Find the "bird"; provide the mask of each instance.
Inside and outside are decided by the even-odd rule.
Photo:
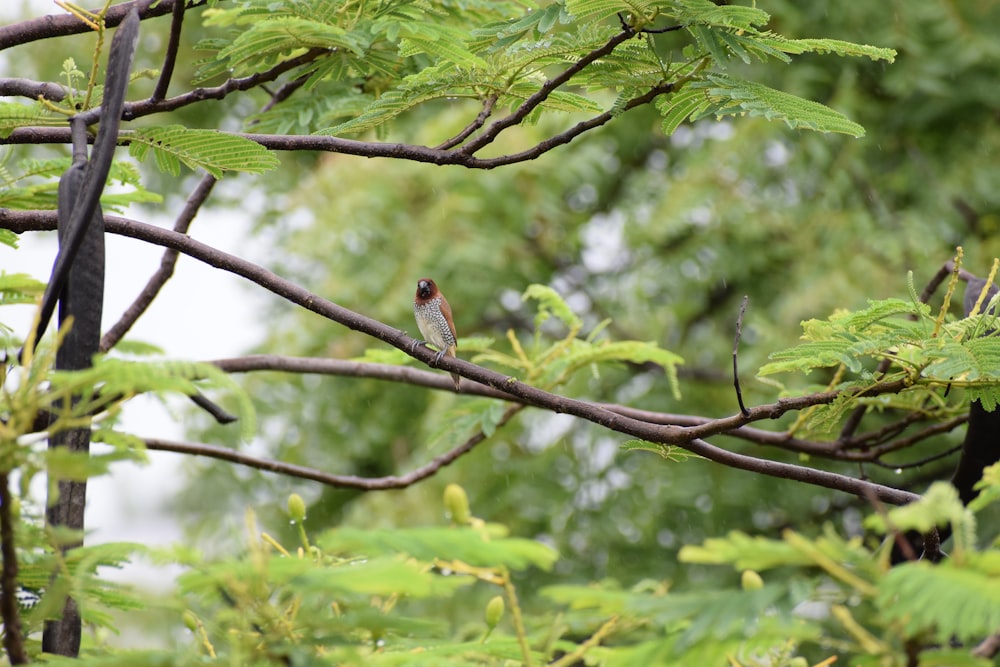
[[[429,278],[418,279],[414,303],[414,314],[420,333],[425,339],[424,344],[431,343],[438,351],[435,361],[439,364],[443,356],[456,357],[457,339],[450,305],[433,280]],[[456,391],[460,388],[460,375],[451,373]]]

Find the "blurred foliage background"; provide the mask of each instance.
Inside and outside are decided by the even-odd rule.
[[[638,110],[531,163],[486,172],[332,155],[313,161],[285,157],[295,177],[280,180],[256,232],[268,240],[267,265],[324,296],[415,334],[410,302],[417,277],[432,276],[450,298],[459,335],[502,338],[509,327],[527,337],[533,316],[517,296],[531,283],[546,283],[560,291],[592,327],[611,317],[610,334],[654,341],[683,356],[681,401],[673,400],[659,371],[625,367],[573,382],[566,394],[662,411],[722,417],[737,410],[730,374],[733,328],[742,295],[750,296],[741,351],[744,395],[750,404],[776,399],[776,389],[751,377],[770,352],[794,344],[802,320],[864,305],[868,299],[905,295],[906,272],[913,270],[918,288],[963,244],[968,269],[984,275],[998,249],[998,75],[995,67],[1000,8],[989,2],[900,4],[769,2],[776,30],[795,37],[828,36],[899,49],[896,64],[804,55],[792,66],[771,65],[768,85],[824,102],[866,126],[864,139],[799,132],[762,120],[704,121],[664,138],[653,110]],[[174,501],[206,536],[222,502],[234,507],[296,489],[309,497],[313,521],[384,526],[434,521],[443,485],[455,481],[468,488],[475,512],[558,547],[560,574],[570,580],[669,578],[681,585],[699,571],[678,568],[674,556],[679,546],[736,528],[774,535],[788,525],[809,533],[828,521],[856,533],[861,503],[830,491],[732,470],[691,459],[677,463],[617,449],[623,439],[568,417],[528,412],[433,479],[407,490],[368,494],[308,488],[297,482],[214,463],[191,462],[189,490]],[[259,375],[245,378],[262,416],[261,446],[272,456],[347,474],[384,475],[406,472],[444,450],[434,433],[470,399],[361,379]],[[360,356],[371,342],[277,301],[260,300],[268,332],[254,352],[341,357]],[[474,109],[456,101],[408,115],[389,138],[434,145],[463,127]],[[949,477],[954,458],[900,474],[873,467],[864,471],[873,479],[919,491],[931,480]],[[522,130],[525,147],[559,129],[552,120]],[[919,452],[939,451],[960,441],[960,432],[928,442]],[[204,438],[226,437],[217,426],[193,433]],[[757,446],[726,440],[724,445],[754,453]],[[856,475],[856,465],[829,466]]]
[[[664,138],[655,111],[639,109],[533,162],[484,171],[336,155],[282,155],[283,167],[262,180],[241,176],[220,188],[214,204],[254,218],[253,259],[335,302],[416,334],[411,299],[417,278],[433,276],[452,303],[458,335],[502,339],[509,328],[528,341],[534,314],[519,297],[532,282],[552,285],[592,327],[610,317],[609,335],[654,341],[684,357],[681,401],[673,399],[661,371],[627,366],[573,380],[563,394],[661,411],[717,417],[737,412],[730,369],[735,320],[742,295],[750,295],[740,356],[746,403],[771,402],[778,389],[752,377],[769,353],[796,343],[802,320],[906,292],[906,272],[913,270],[918,289],[962,244],[968,270],[984,275],[999,248],[1000,113],[1000,5],[988,2],[852,3],[767,0],[773,29],[791,37],[829,37],[894,48],[900,52],[894,65],[818,55],[797,56],[795,65],[753,66],[769,85],[830,105],[866,127],[865,139],[799,132],[759,119],[698,122]],[[853,534],[860,531],[861,502],[832,491],[732,470],[695,459],[668,461],[646,452],[623,453],[621,438],[572,418],[529,411],[435,477],[408,490],[364,494],[330,489],[216,462],[193,459],[186,464],[187,489],[168,503],[199,543],[225,549],[242,526],[219,519],[255,504],[268,531],[292,537],[281,499],[294,490],[306,497],[312,527],[416,525],[439,522],[441,489],[451,481],[467,488],[475,515],[509,525],[515,535],[537,538],[558,548],[557,580],[579,582],[612,577],[629,586],[645,578],[669,579],[682,589],[719,573],[677,565],[678,549],[735,528],[772,537],[787,526],[812,535],[827,521]],[[438,432],[472,399],[371,380],[261,373],[240,379],[256,402],[261,427],[252,451],[338,473],[374,476],[404,473],[447,449]],[[248,287],[246,299],[260,314],[263,336],[252,352],[346,358],[361,356],[372,341]],[[434,145],[459,131],[478,109],[458,100],[426,106],[400,119],[387,139]],[[233,126],[267,100],[259,93],[176,112],[191,127]],[[902,473],[873,467],[864,471],[872,479],[920,492],[930,480],[949,477],[954,458]],[[150,174],[149,185],[177,209],[193,183]],[[238,445],[235,430],[208,424],[195,413],[190,438]],[[521,129],[515,140],[529,146],[574,121],[564,116]],[[39,43],[29,68],[55,72],[66,53],[45,53]],[[956,432],[927,443],[907,456],[948,448],[962,437]],[[143,43],[139,66],[157,67],[160,43]],[[73,39],[80,63],[88,60],[93,38]],[[725,446],[758,454],[759,446],[726,439]],[[195,63],[179,63],[178,80],[189,80]],[[825,464],[828,469],[857,474],[857,466]],[[185,41],[201,38],[192,21]],[[521,588],[531,605],[531,580]],[[196,224],[212,225],[210,210]]]

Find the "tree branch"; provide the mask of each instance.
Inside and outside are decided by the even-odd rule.
[[[370,491],[403,488],[431,476],[485,440],[486,436],[480,431],[466,442],[406,475],[371,478],[326,473],[313,468],[247,455],[225,447],[200,443],[188,443],[154,439],[145,439],[147,448],[158,451],[169,451],[219,459],[263,470],[314,481],[338,488],[350,488]],[[895,504],[905,504],[920,499],[917,494],[829,472],[741,455],[716,447],[700,440],[694,440],[686,445],[689,450],[712,461],[736,468],[770,476],[793,480],[841,491],[864,497],[873,497]],[[524,405],[516,405],[507,409],[498,425],[503,427]]]
[[[630,30],[623,30],[613,36],[602,46],[590,52],[558,75],[546,81],[537,92],[530,96],[509,115],[492,123],[482,134],[459,149],[460,153],[470,156],[494,141],[502,131],[523,121],[530,113],[547,99],[553,92],[595,61],[611,53],[618,45],[631,38],[635,33]]]
[[[972,655],[976,657],[991,659],[1000,653],[1000,630],[985,639],[972,650]]]
[[[171,24],[165,56],[159,79],[149,101],[156,102],[164,99],[167,93],[175,65],[181,37],[185,8],[184,2],[176,2],[173,7]]]
[[[445,391],[453,391],[453,385],[450,379],[438,373],[405,366],[313,357],[295,357],[276,355],[251,355],[240,357],[207,361],[227,373],[270,371],[375,379],[407,384]],[[835,442],[812,441],[793,437],[786,431],[778,432],[747,426],[741,426],[718,434],[757,444],[832,460],[879,463],[879,457],[897,448],[872,448],[862,452],[848,451]],[[686,428],[715,424],[718,419],[702,416],[648,411],[618,404],[590,402],[587,403],[633,419],[653,424],[678,426]],[[906,439],[908,446],[932,436],[950,431],[966,422],[966,416],[961,416],[943,423],[933,425]],[[510,401],[514,400],[506,393],[481,384],[469,383],[463,387],[463,394]],[[768,409],[778,409],[777,403],[766,406],[758,406],[761,415]]]
[[[266,471],[318,482],[331,487],[356,489],[368,491],[405,488],[434,475],[440,470],[471,450],[488,437],[480,430],[460,445],[432,460],[428,463],[402,476],[389,476],[374,478],[332,474],[317,469],[249,455],[224,447],[200,443],[178,442],[151,438],[144,440],[148,449],[158,451],[167,451],[218,459]],[[496,428],[506,425],[513,416],[523,409],[524,405],[513,405],[506,409]]]
[[[4,635],[3,642],[10,664],[15,665],[28,663],[28,658],[24,648],[21,621],[16,593],[18,588],[18,568],[12,509],[12,497],[9,484],[9,473],[0,473],[0,554],[2,554],[2,575],[0,575],[0,615],[3,621]]]
[[[792,398],[783,398],[773,404],[751,408],[748,416],[739,414],[689,428],[655,424],[631,418],[594,404],[550,393],[525,384],[516,379],[457,358],[445,357],[438,359],[436,353],[424,346],[415,345],[416,341],[404,332],[333,303],[260,266],[203,244],[185,235],[124,218],[105,216],[108,231],[173,248],[212,266],[246,278],[278,296],[351,329],[385,342],[429,366],[454,373],[496,389],[528,405],[575,416],[612,430],[655,443],[677,445],[709,458],[738,468],[807,482],[856,494],[863,488],[872,488],[884,502],[911,502],[918,495],[879,485],[859,486],[859,481],[852,478],[730,453],[703,442],[700,438],[731,431],[752,421],[775,418],[787,412],[834,401],[842,392],[833,391]],[[50,211],[13,211],[0,209],[0,226],[15,231],[50,228],[54,225]],[[864,389],[849,391],[855,396],[870,396],[886,393],[897,393],[908,386],[903,379],[891,382],[877,383]]]
[[[434,150],[447,150],[459,145],[474,132],[482,127],[492,113],[495,104],[498,98],[495,93],[486,98],[483,103],[483,108],[474,120],[465,128],[455,136],[438,145]]]
[[[63,100],[66,93],[60,85],[49,82],[42,82],[19,78],[5,78],[0,80],[0,97],[20,96],[35,100],[42,98],[55,102]]]
[[[50,38],[92,32],[90,28],[70,13],[44,16],[0,27],[0,50],[36,41]],[[148,0],[135,0],[111,6],[105,15],[105,26],[109,28],[118,26],[133,7],[138,7],[140,19],[154,18],[172,12],[175,3],[185,4],[189,8],[205,5],[207,0],[161,0],[155,3]],[[99,13],[96,8],[93,13]]]
[[[106,352],[116,345],[131,328],[142,314],[147,310],[163,287],[173,274],[179,255],[177,250],[167,248],[161,258],[160,265],[156,272],[152,275],[140,293],[119,319],[102,337],[100,345],[100,352]],[[218,180],[210,174],[205,174],[187,200],[184,208],[175,220],[174,231],[180,234],[186,234],[193,220]]]
[[[535,159],[559,146],[569,143],[581,134],[606,124],[616,115],[609,111],[582,122],[522,152],[488,158],[479,158],[463,153],[459,150],[444,150],[411,144],[371,142],[321,135],[276,135],[245,133],[226,133],[251,140],[271,150],[294,151],[322,151],[371,158],[382,157],[442,165],[457,165],[472,169],[490,169]],[[220,99],[232,91],[222,90],[231,85],[250,85],[243,83],[234,84],[230,82],[244,82],[252,77],[240,80],[234,79],[216,88],[201,89],[151,105],[147,102],[132,103],[122,115],[125,119],[165,110],[170,105],[182,106],[204,99]],[[69,143],[70,135],[66,128],[32,127],[17,128],[4,138],[0,138],[0,144],[50,144]],[[663,84],[626,103],[622,111],[627,111],[650,102],[658,96],[674,91],[674,84]],[[127,133],[119,137],[119,145],[129,145]],[[257,79],[253,85],[263,82]]]

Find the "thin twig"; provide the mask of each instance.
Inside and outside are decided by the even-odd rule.
[[[0,473],[0,553],[3,561],[0,585],[0,615],[3,621],[4,635],[3,642],[10,664],[27,664],[28,660],[23,641],[22,629],[16,592],[18,588],[17,578],[18,574],[18,566],[14,530],[14,519],[12,511],[12,497],[9,484],[9,473]]]
[[[623,30],[613,36],[602,46],[585,55],[558,75],[546,81],[537,92],[530,96],[509,115],[492,123],[481,135],[463,146],[459,152],[470,156],[495,140],[500,133],[507,128],[518,124],[549,97],[553,92],[567,82],[593,62],[612,53],[617,46],[631,38],[635,33],[630,30]]]
[[[58,14],[39,17],[25,21],[0,26],[0,50],[32,42],[50,38],[91,32],[91,28],[71,14]],[[175,3],[187,4],[188,8],[192,8],[205,5],[208,0],[161,0],[157,3],[146,0],[135,0],[111,6],[104,16],[104,28],[111,28],[119,25],[134,7],[138,8],[140,19],[154,18],[172,12]]]
[[[206,100],[220,100],[235,92],[245,91],[274,80],[286,72],[313,61],[325,54],[330,53],[328,49],[315,47],[297,56],[281,62],[268,70],[240,78],[231,78],[218,86],[209,88],[198,88],[174,97],[158,100],[147,99],[124,104],[121,116],[122,120],[131,120],[153,114],[171,111]],[[78,115],[87,125],[97,121],[100,115],[100,106]]]
[[[287,476],[314,481],[334,488],[348,488],[369,491],[405,488],[431,476],[473,449],[488,437],[480,430],[460,445],[404,475],[368,478],[351,475],[337,475],[313,468],[260,457],[251,456],[226,447],[201,443],[179,442],[153,438],[145,439],[146,447],[151,450],[180,453],[217,459]],[[502,427],[525,406],[512,404],[505,412],[497,424],[497,428]]]
[[[641,34],[661,34],[679,30],[685,27],[684,25],[680,24],[657,29],[645,28],[636,28],[632,26],[626,21],[624,13],[618,11],[617,15],[622,29],[626,31],[631,31],[634,35]]]
[[[495,104],[498,98],[497,94],[492,94],[484,100],[482,109],[475,119],[458,134],[435,147],[435,150],[447,150],[459,145],[474,132],[482,127],[492,113]]]
[[[218,424],[228,424],[238,421],[238,417],[232,414],[200,393],[195,393],[188,396],[193,403],[213,417]]]
[[[899,438],[870,449],[870,453],[874,456],[873,461],[888,453],[898,451],[909,447],[916,443],[936,435],[946,433],[969,421],[969,415],[965,414],[940,423],[931,425],[905,438]]]
[[[179,48],[185,10],[185,2],[176,2],[173,7],[170,31],[164,61],[158,81],[149,101],[156,102],[164,99],[167,93],[175,65]]]
[[[162,255],[159,268],[149,279],[140,293],[119,319],[102,337],[99,351],[106,352],[116,345],[152,303],[173,274],[180,254],[177,250],[167,248]],[[186,234],[197,213],[210,194],[217,180],[213,175],[206,173],[189,196],[184,207],[176,219],[173,229],[176,233]]]
[[[880,515],[885,523],[886,529],[893,539],[906,561],[916,561],[918,557],[912,545],[904,533],[898,530],[891,520],[885,507],[876,495],[866,489],[863,495],[871,505],[875,512]]]
[[[311,73],[307,72],[294,79],[280,86],[271,96],[268,102],[264,105],[259,113],[265,113],[281,102],[289,97],[309,80]],[[252,121],[250,125],[256,124],[259,121]]]
[[[745,295],[742,300],[738,315],[732,355],[733,373],[733,381],[740,412],[745,417],[749,416],[749,412],[744,404],[740,385],[738,367],[738,350],[742,332],[742,324],[744,315],[748,304],[749,296]]]

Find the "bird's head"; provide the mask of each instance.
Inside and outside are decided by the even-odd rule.
[[[433,280],[426,278],[421,278],[417,284],[416,297],[418,300],[425,301],[435,298],[439,292],[437,287]]]

